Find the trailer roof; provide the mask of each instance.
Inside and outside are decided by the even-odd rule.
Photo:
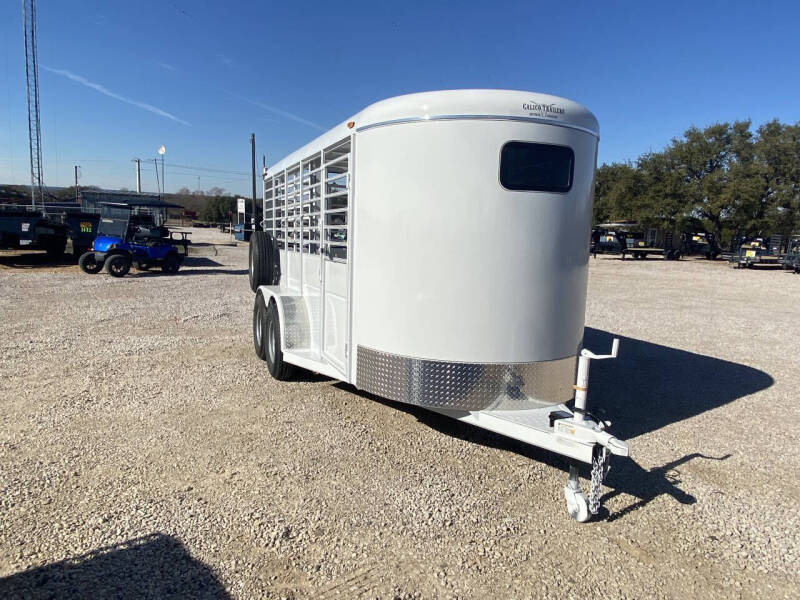
[[[342,139],[354,131],[362,131],[376,127],[417,121],[473,119],[500,120],[518,120],[538,122],[582,130],[599,138],[599,127],[596,117],[582,105],[561,97],[528,91],[482,89],[466,89],[423,92],[394,97],[374,103],[269,167],[269,171],[287,168],[314,153]],[[347,125],[351,122],[355,123],[351,129]]]

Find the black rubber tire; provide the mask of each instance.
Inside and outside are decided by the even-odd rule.
[[[82,271],[88,274],[97,274],[103,269],[104,263],[96,261],[94,252],[85,252],[78,258],[78,265]]]
[[[274,285],[278,283],[279,277],[279,262],[274,239],[271,234],[261,231],[256,231],[251,235],[249,247],[249,280],[252,291],[256,292],[261,285]]]
[[[259,359],[266,360],[267,345],[265,343],[265,337],[264,333],[266,330],[265,323],[266,325],[265,316],[266,308],[262,294],[259,291],[256,295],[253,310],[253,340],[255,352]]]
[[[277,380],[284,381],[290,379],[294,371],[293,365],[284,362],[281,347],[280,323],[277,307],[274,301],[270,301],[264,312],[263,325],[263,337],[265,348],[265,358],[270,374]]]
[[[177,253],[172,253],[166,255],[162,262],[161,267],[162,272],[169,274],[173,274],[178,272],[181,264],[181,260]]]
[[[105,262],[105,269],[108,274],[114,277],[123,277],[130,271],[131,263],[131,259],[128,255],[122,254],[114,254],[107,258]]]
[[[64,238],[52,238],[47,241],[45,248],[46,253],[49,258],[54,259],[62,258],[65,253],[67,240],[65,236]]]
[[[152,263],[151,263],[147,261],[137,261],[135,264],[136,268],[141,271],[147,271],[152,267]]]

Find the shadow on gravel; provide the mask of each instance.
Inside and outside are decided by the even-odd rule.
[[[602,503],[624,492],[640,499],[616,513],[602,515],[610,522],[621,518],[631,512],[640,508],[658,496],[667,495],[672,496],[677,502],[688,505],[696,503],[696,498],[677,487],[681,483],[680,474],[678,467],[692,460],[697,459],[720,461],[730,459],[731,453],[718,457],[708,456],[700,453],[691,453],[679,459],[669,462],[662,466],[646,470],[630,458],[624,458],[614,457],[613,466],[603,484],[613,489],[602,496]]]
[[[130,272],[128,276],[136,278],[161,277],[174,277],[204,275],[244,275],[248,274],[248,269],[231,269],[209,268],[195,268],[195,265],[184,263],[179,271],[173,274],[163,274],[159,267],[155,267],[151,270],[145,271],[139,271],[134,268]]]
[[[618,359],[592,362],[588,403],[590,411],[612,421],[611,432],[620,439],[628,440],[719,407],[771,386],[775,381],[767,373],[744,365],[626,337],[586,327],[584,338],[584,346],[598,353],[604,353],[610,349],[614,337],[621,338]],[[682,504],[694,504],[696,498],[676,487],[680,482],[678,467],[694,459],[725,460],[731,455],[716,457],[692,453],[658,467],[646,470],[630,458],[615,457],[605,484],[612,489],[603,499],[625,493],[640,499],[616,514],[608,516],[608,520],[615,520],[665,494]],[[512,452],[565,471],[569,468],[567,459],[544,450],[412,405],[387,400],[343,384],[336,384],[343,389],[413,415],[422,423],[445,434],[465,441]],[[584,477],[588,477],[588,466],[582,465]],[[635,443],[631,449],[635,457]]]
[[[764,372],[745,365],[618,335],[587,327],[584,336],[584,346],[594,352],[605,353],[610,349],[614,337],[620,338],[619,355],[616,360],[594,361],[591,366],[588,402],[589,410],[612,421],[612,430],[615,436],[627,440],[698,415],[769,387],[774,383],[773,377]]]
[[[215,267],[222,266],[221,263],[206,257],[191,256],[191,255],[184,258],[182,262],[182,266],[189,267]]]
[[[18,254],[6,254],[0,255],[0,266],[18,269],[31,269],[43,267],[46,268],[74,266],[77,262],[77,258],[68,253],[58,258],[52,258],[42,251],[22,251]]]
[[[35,568],[0,579],[0,597],[6,599],[40,600],[55,598],[132,599],[149,598],[180,598],[223,599],[230,598],[210,568],[192,557],[180,541],[170,535],[153,534],[111,546],[98,549],[90,553],[41,567]]]

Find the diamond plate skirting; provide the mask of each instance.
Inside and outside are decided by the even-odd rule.
[[[356,387],[391,400],[422,406],[463,410],[518,410],[560,404],[571,399],[576,365],[576,357],[540,362],[509,364],[460,363],[417,359],[386,353],[358,346],[357,356]]]
[[[283,306],[284,320],[284,337],[283,344],[285,349],[308,348],[310,344],[311,332],[306,306],[305,298],[298,296],[282,296],[281,301]]]

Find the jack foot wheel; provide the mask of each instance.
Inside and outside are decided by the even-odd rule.
[[[565,496],[567,507],[567,511],[570,517],[576,521],[581,523],[589,521],[590,515],[587,496],[579,490],[575,490],[568,484],[564,489]]]

